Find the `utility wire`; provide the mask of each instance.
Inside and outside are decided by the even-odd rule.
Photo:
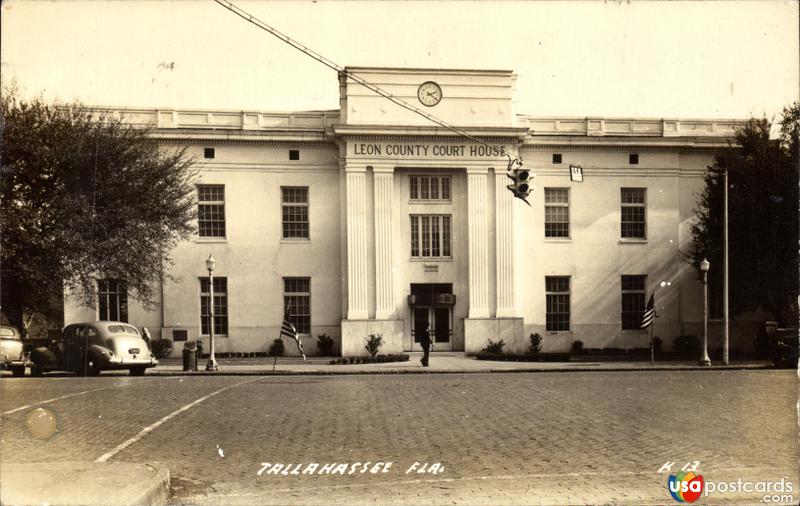
[[[503,148],[486,142],[461,130],[454,126],[412,105],[400,98],[350,72],[336,63],[263,22],[246,11],[227,0],[213,0],[218,4],[228,9],[237,15],[281,40],[328,67],[332,69],[401,107],[413,112],[434,123],[458,135],[479,143],[508,157],[509,171],[515,166],[520,166],[522,162],[520,158],[513,159]]]

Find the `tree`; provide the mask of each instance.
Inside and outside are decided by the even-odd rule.
[[[781,322],[797,322],[798,317],[798,200],[798,186],[800,115],[800,101],[784,109],[780,121],[780,132],[777,138],[770,138],[771,123],[765,119],[752,119],[735,134],[737,146],[716,157],[705,178],[706,186],[698,202],[698,220],[692,229],[693,241],[689,259],[700,274],[699,265],[703,258],[710,260],[709,283],[714,286],[721,286],[723,277],[723,174],[728,171],[729,197],[729,270],[731,312],[735,314],[748,310],[764,309]]]
[[[4,313],[11,323],[24,330],[23,315],[33,311],[40,312],[51,318],[60,319],[64,289],[76,295],[87,305],[95,305],[98,278],[124,279],[130,297],[152,308],[155,283],[162,279],[163,265],[172,262],[169,253],[178,241],[192,233],[195,213],[192,161],[181,148],[162,148],[150,128],[134,126],[117,117],[76,104],[62,105],[45,103],[42,99],[21,100],[14,89],[6,89],[2,97],[2,159],[0,181],[2,208],[0,215],[0,301]]]

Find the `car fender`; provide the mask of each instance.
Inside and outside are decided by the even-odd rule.
[[[32,349],[30,357],[32,362],[38,367],[42,369],[51,369],[57,367],[58,361],[56,354],[51,350],[45,347],[39,347]]]
[[[97,345],[90,345],[88,348],[88,357],[91,362],[97,367],[102,369],[108,366],[109,360],[112,356],[110,351],[105,347]]]

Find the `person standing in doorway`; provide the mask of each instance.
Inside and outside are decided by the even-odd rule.
[[[151,338],[149,330],[145,327],[143,327],[142,330],[142,336],[143,340],[147,343],[148,349],[151,349]]]
[[[429,324],[421,337],[421,341],[420,343],[423,350],[423,356],[421,362],[423,367],[429,367],[429,354],[432,344],[431,328]]]

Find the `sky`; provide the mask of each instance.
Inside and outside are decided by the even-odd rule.
[[[800,16],[797,1],[685,2],[615,1],[579,2],[534,1],[527,2],[238,1],[234,3],[270,25],[343,66],[509,69],[516,73],[515,112],[545,117],[742,118],[775,114],[798,97],[800,86]],[[2,3],[0,34],[0,74],[4,85],[15,82],[23,96],[41,95],[50,100],[79,100],[87,104],[120,107],[266,111],[326,110],[339,108],[337,73],[247,22],[210,0],[156,1],[79,1],[9,0]]]

